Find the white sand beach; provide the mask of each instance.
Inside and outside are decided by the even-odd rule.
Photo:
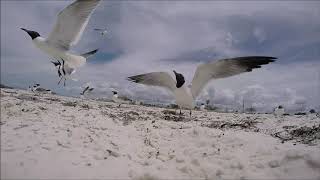
[[[119,109],[118,104],[98,101],[47,94],[37,94],[23,90],[11,89],[1,89],[1,179],[153,179],[320,179],[320,119],[316,114],[281,116],[276,117],[272,114],[243,114],[194,111],[190,118],[188,111],[184,111],[184,116],[175,115],[175,110],[170,109],[123,104]]]

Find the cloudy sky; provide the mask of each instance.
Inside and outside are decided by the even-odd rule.
[[[173,96],[167,91],[160,88],[147,87],[126,81],[126,76],[155,71],[166,71],[171,73],[175,70],[185,75],[188,84],[191,81],[197,65],[219,59],[238,56],[261,55],[278,57],[277,62],[252,72],[228,78],[213,81],[206,87],[198,98],[198,103],[210,98],[211,103],[223,107],[239,107],[244,99],[247,107],[254,107],[260,110],[269,110],[280,104],[293,111],[298,111],[305,108],[320,108],[320,2],[314,1],[270,1],[242,1],[238,2],[220,1],[103,1],[96,10],[92,16],[80,42],[72,50],[79,53],[83,53],[98,48],[99,52],[89,60],[86,65],[78,70],[73,76],[80,81],[68,81],[65,88],[57,85],[58,80],[57,73],[50,61],[49,57],[34,47],[28,35],[19,29],[22,27],[36,31],[45,37],[49,34],[56,18],[56,14],[73,1],[1,1],[1,83],[16,87],[25,88],[36,82],[61,94],[77,96],[84,85],[89,84],[95,88],[95,97],[111,97],[111,89],[117,89],[120,94],[126,95],[132,98],[169,103],[173,102]],[[109,33],[107,37],[100,36],[93,28],[108,28]]]

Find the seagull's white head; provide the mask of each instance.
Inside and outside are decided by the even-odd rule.
[[[35,31],[31,31],[23,28],[20,29],[28,33],[29,35],[32,39],[33,40],[38,37],[40,37],[40,34],[39,33]]]

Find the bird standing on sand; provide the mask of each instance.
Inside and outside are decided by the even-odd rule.
[[[32,86],[29,86],[29,90],[33,92],[44,93],[54,94],[53,93],[51,90],[43,88],[40,87],[40,84],[36,83],[38,84],[35,84],[35,85],[31,87]]]
[[[83,34],[84,30],[87,25],[91,15],[101,0],[77,0],[62,10],[58,15],[57,20],[53,29],[47,38],[41,37],[39,33],[35,31],[28,30],[24,28],[20,28],[29,34],[31,38],[34,45],[47,54],[55,60],[54,64],[60,64],[59,68],[61,72],[61,78],[59,83],[63,77],[66,81],[67,76],[64,75],[70,75],[75,72],[75,69],[78,68],[86,63],[87,57],[97,52],[97,49],[81,55],[74,54],[69,51],[71,47],[77,44]]]
[[[205,110],[206,107],[204,103],[202,103],[200,107],[201,112],[202,111],[206,111]]]
[[[279,105],[281,106],[278,106],[278,107],[274,109],[274,113],[276,116],[280,116],[284,114],[285,114],[285,110],[284,110],[283,106]]]
[[[181,108],[185,108],[190,110],[190,114],[191,116],[191,111],[195,106],[195,100],[201,91],[208,83],[210,81],[214,79],[224,78],[232,76],[246,72],[250,72],[256,68],[261,68],[262,65],[268,64],[275,61],[276,57],[256,56],[249,56],[245,57],[239,57],[228,59],[224,59],[204,64],[198,66],[193,78],[191,86],[186,87],[185,83],[185,79],[183,75],[174,71],[175,76],[175,80],[166,72],[154,72],[132,76],[126,79],[132,82],[148,85],[164,87],[170,90],[174,94],[177,104],[180,108],[180,115],[181,113]]]
[[[112,99],[114,102],[119,104],[119,108],[121,105],[122,104],[129,104],[133,101],[128,98],[123,96],[119,96],[117,91],[111,91],[113,92],[113,96]]]

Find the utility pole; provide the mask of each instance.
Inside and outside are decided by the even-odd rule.
[[[242,105],[243,113],[245,113],[244,108],[244,96],[243,98]]]

